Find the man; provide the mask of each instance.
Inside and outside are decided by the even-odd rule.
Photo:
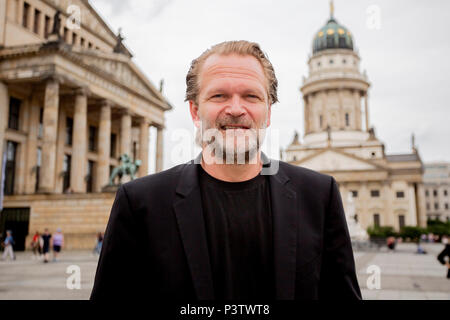
[[[11,259],[14,260],[16,259],[13,248],[14,242],[12,235],[12,231],[8,230],[6,232],[6,237],[4,241],[3,242],[4,251],[2,256],[2,260],[5,260],[9,255]]]
[[[245,41],[233,41],[219,44],[206,51],[193,62],[186,78],[187,85],[186,96],[194,123],[198,129],[197,140],[202,145],[202,152],[195,160],[156,174],[147,176],[122,185],[116,195],[106,232],[91,298],[95,300],[121,299],[210,300],[253,299],[361,299],[355,272],[354,260],[340,195],[335,180],[331,177],[307,169],[268,159],[260,150],[264,134],[259,133],[270,125],[271,106],[277,101],[277,80],[272,66],[258,44]]]

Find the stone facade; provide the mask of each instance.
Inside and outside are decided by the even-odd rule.
[[[434,163],[429,163],[425,164],[424,181],[427,216],[432,219],[438,219],[442,221],[450,221],[450,163],[446,162],[436,162]]]
[[[149,168],[149,127],[157,127],[156,150],[156,171],[162,170],[164,112],[173,109],[171,105],[132,61],[132,55],[122,42],[121,37],[114,34],[87,1],[79,0],[68,1],[36,0],[6,0],[0,2],[0,154],[7,153],[5,193],[3,205],[5,211],[20,208],[29,210],[29,226],[28,239],[36,231],[42,232],[46,226],[53,233],[59,226],[66,235],[67,247],[80,248],[92,247],[97,232],[104,231],[114,194],[102,192],[102,188],[108,183],[111,168],[119,164],[118,159],[123,152],[143,162],[137,176],[147,175]],[[70,5],[75,5],[80,11],[80,25],[75,27],[68,11]],[[60,29],[53,33],[57,9],[60,13]],[[0,228],[15,224],[10,221],[4,221]]]
[[[285,161],[334,176],[339,185],[345,209],[348,192],[353,194],[357,220],[364,229],[372,225],[391,226],[398,230],[403,226],[426,226],[425,197],[423,182],[423,165],[416,147],[413,142],[411,154],[386,155],[384,144],[376,136],[374,128],[370,126],[368,92],[370,85],[366,73],[359,70],[360,58],[357,52],[351,47],[340,46],[326,41],[324,47],[314,53],[308,60],[309,72],[300,89],[303,97],[304,115],[304,134],[301,142],[297,133],[292,142],[282,153],[282,157]],[[321,43],[319,37],[334,36],[335,31],[343,34],[349,32],[332,17],[316,36],[315,43]]]

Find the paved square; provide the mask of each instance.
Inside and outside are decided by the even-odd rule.
[[[443,244],[428,244],[422,245],[429,254],[423,255],[415,254],[416,246],[412,244],[399,244],[395,253],[388,252],[386,248],[376,251],[365,252],[357,251],[355,255],[358,278],[364,299],[395,299],[439,299],[450,300],[450,279],[446,279],[446,268],[437,261],[436,256],[443,248]],[[13,299],[88,299],[92,288],[98,257],[87,251],[63,251],[58,261],[45,264],[39,260],[33,260],[31,252],[19,252],[15,261],[0,261],[0,300]],[[67,273],[67,268],[72,265],[80,266],[81,275],[81,289],[67,289],[66,283],[71,274]],[[377,265],[381,272],[381,288],[371,290],[367,288],[367,278],[372,275],[367,273],[367,268],[371,265]]]

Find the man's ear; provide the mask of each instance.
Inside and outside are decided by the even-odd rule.
[[[189,105],[191,116],[195,126],[196,126],[198,129],[200,125],[199,108],[195,103],[194,101],[190,100],[189,101]]]

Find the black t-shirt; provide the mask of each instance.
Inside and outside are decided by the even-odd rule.
[[[259,175],[249,180],[241,182],[228,182],[216,179],[205,172],[203,168],[199,166],[199,179],[200,183],[204,218],[214,286],[215,298],[220,300],[241,299],[274,299],[274,286],[272,224],[269,181],[267,176]]]

